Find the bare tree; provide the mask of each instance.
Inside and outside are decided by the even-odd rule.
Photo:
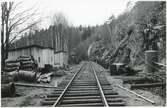
[[[66,16],[61,13],[57,13],[55,14],[54,14],[51,20],[51,25],[53,25],[53,42],[55,50],[56,51],[62,51],[66,50],[64,49],[65,47],[65,43],[67,46],[68,42],[67,33],[68,35],[67,31],[68,33],[68,25],[69,25]]]
[[[51,25],[56,25],[62,24],[62,25],[67,27],[69,24],[68,25],[68,20],[67,19],[63,13],[57,13],[55,14],[54,14],[51,20],[51,24],[52,23]]]
[[[36,11],[30,13],[31,10],[32,12],[32,8],[25,10],[24,10],[20,12],[16,12],[16,10],[21,3],[22,2],[20,2],[16,4],[13,2],[2,2],[1,5],[1,23],[2,27],[1,32],[1,58],[2,70],[3,70],[5,63],[5,61],[8,57],[8,53],[10,44],[24,32],[30,28],[31,27],[37,24],[40,21],[35,21],[31,23],[29,21],[32,17],[33,16],[35,15]],[[28,22],[29,22],[29,24],[25,24]]]

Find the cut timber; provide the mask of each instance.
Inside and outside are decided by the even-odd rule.
[[[6,67],[10,68],[11,67],[19,67],[20,65],[20,63],[18,62],[14,62],[16,63],[6,63]]]
[[[31,61],[33,59],[29,58],[18,58],[17,61]]]
[[[18,63],[19,61],[15,59],[11,60],[6,60],[5,63]]]
[[[135,89],[144,88],[150,87],[148,88],[153,87],[165,87],[166,85],[166,83],[151,83],[147,84],[133,84],[131,85],[131,89]]]
[[[68,97],[66,96],[62,99],[66,100],[77,99],[96,99],[101,97],[98,95],[96,96],[73,96],[75,97],[70,96]],[[126,96],[114,95],[106,95],[107,100],[108,99],[113,98],[128,98]],[[50,101],[58,99],[56,98],[58,97],[53,97],[51,98],[45,98],[46,101]]]
[[[62,104],[80,104],[93,103],[100,103],[101,102],[101,98],[95,98],[91,99],[74,99],[66,100],[62,100]],[[108,99],[109,102],[122,102],[123,101],[122,98],[117,98],[113,99]],[[55,100],[53,100],[45,101],[47,100],[43,101],[43,103],[54,104]]]
[[[25,64],[24,65],[28,64],[32,64],[32,66],[34,62],[32,61],[21,61],[21,64]]]
[[[15,71],[19,69],[19,67],[9,67],[11,68],[5,67],[4,70],[6,72],[10,72]]]
[[[122,77],[114,77],[117,79],[122,79],[123,81],[123,83],[139,83],[148,82],[152,82],[150,80],[144,77],[140,77],[130,76],[124,76]]]
[[[146,78],[139,78],[137,79],[125,79],[124,78],[123,83],[139,83],[148,82],[152,82]]]
[[[101,103],[97,102],[99,103],[92,103],[78,104],[64,104],[59,106],[62,107],[92,107],[99,106],[97,107],[101,106],[105,106],[100,102]],[[109,102],[109,106],[124,106],[127,104],[124,102]]]
[[[36,80],[36,73],[32,71],[29,71],[19,70],[19,72],[17,72],[13,73],[13,74],[15,78],[15,80],[19,80],[31,82],[35,82]]]
[[[41,85],[35,84],[31,84],[19,83],[15,83],[15,86],[21,86],[30,87],[34,87],[47,88],[56,88],[58,87],[51,86]]]

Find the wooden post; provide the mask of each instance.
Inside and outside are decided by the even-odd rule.
[[[145,51],[145,59],[146,69],[145,67],[146,71],[146,72],[151,73],[155,74],[154,73],[156,70],[157,72],[158,66],[158,65],[154,63],[157,62],[158,62],[158,51],[154,50],[147,50],[149,51]]]

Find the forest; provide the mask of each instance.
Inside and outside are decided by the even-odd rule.
[[[68,40],[68,44],[69,54],[71,51],[75,52],[80,59],[87,59],[87,52],[89,45],[93,42],[100,42],[106,49],[113,50],[113,52],[120,42],[125,36],[127,32],[129,27],[133,28],[133,32],[131,37],[130,35],[129,44],[126,46],[132,50],[131,55],[132,60],[133,58],[133,65],[136,65],[135,61],[141,60],[140,61],[142,62],[140,57],[143,57],[143,52],[147,49],[144,47],[146,43],[144,30],[148,28],[151,24],[151,20],[155,20],[155,25],[163,26],[166,22],[165,18],[166,14],[165,9],[166,11],[166,5],[164,1],[159,2],[155,1],[151,2],[143,1],[137,1],[133,7],[129,6],[132,4],[127,5],[127,9],[122,14],[117,17],[113,15],[107,19],[106,18],[106,22],[102,25],[82,27],[81,25],[78,27],[71,26],[66,23],[63,21],[57,20],[62,18],[62,19],[66,20],[64,16],[62,15],[56,15],[54,16],[58,16],[56,20],[56,24],[52,24],[48,29],[37,30],[33,30],[35,31],[29,33],[25,33],[19,41],[23,43],[16,42],[14,43],[20,45],[24,45],[26,41],[21,41],[27,38],[28,38],[36,43],[41,44],[45,46],[52,46],[53,35],[53,28],[56,28],[56,32],[60,34],[64,38]],[[166,35],[165,27],[161,27],[161,28],[157,30],[158,33],[157,38],[158,36],[157,42],[159,42],[159,50],[163,52],[162,54],[161,52],[161,58],[165,57],[165,43],[166,38],[165,33]],[[139,63],[141,62],[136,62]]]
[[[104,100],[108,101],[105,97],[106,94],[111,92],[113,94],[116,90],[124,97],[125,95],[125,101],[130,102],[126,106],[135,106],[150,105],[152,106],[165,105],[166,97],[166,1],[131,1],[127,2],[125,10],[117,16],[113,14],[106,18],[102,24],[92,26],[90,25],[73,25],[65,14],[60,12],[54,12],[53,15],[48,15],[47,23],[50,24],[43,27],[40,25],[45,19],[44,17],[38,18],[37,11],[39,9],[32,8],[25,10],[18,11],[19,6],[23,6],[22,2],[18,3],[10,1],[12,2],[1,2],[1,61],[2,85],[5,84],[1,88],[3,92],[0,94],[5,94],[4,97],[13,97],[11,98],[3,98],[2,102],[4,106],[40,106],[39,104],[52,104],[54,98],[57,99],[56,104],[63,102],[66,104],[72,104],[76,102],[77,105],[81,105],[81,103],[88,104],[95,105]],[[66,96],[65,92],[73,94],[64,101],[60,101],[60,97],[64,98]],[[10,94],[11,90],[6,90],[15,84],[17,85],[16,92],[14,87],[14,92]],[[107,92],[103,94],[104,89],[100,86],[104,83]],[[56,92],[51,95],[47,95],[54,89],[58,88]],[[58,87],[64,87],[68,83],[61,93]],[[98,100],[95,93],[104,99],[99,99]],[[157,97],[157,93],[163,99]],[[49,99],[43,101],[42,98]],[[110,100],[116,102],[120,99],[116,100]],[[90,100],[86,97],[91,96]],[[77,78],[76,82],[72,84],[75,80]],[[30,89],[25,88],[30,86]],[[121,99],[120,103],[124,102]],[[82,92],[84,98],[82,99]],[[82,100],[78,99],[79,96]],[[6,86],[8,82],[9,86]],[[74,87],[78,87],[78,90]],[[31,87],[37,87],[35,89]],[[129,94],[135,94],[133,96]],[[72,74],[77,71],[74,75]],[[82,88],[85,86],[86,89]],[[111,83],[106,83],[108,81]],[[71,92],[66,92],[68,90]]]

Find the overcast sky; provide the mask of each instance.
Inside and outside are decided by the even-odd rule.
[[[23,4],[23,8],[29,8],[33,6],[37,7],[39,10],[37,11],[41,14],[38,15],[41,16],[44,18],[45,18],[43,25],[49,26],[47,25],[51,22],[49,22],[49,17],[53,15],[54,13],[61,12],[67,16],[68,20],[71,23],[75,26],[83,25],[84,26],[91,25],[103,24],[112,14],[116,16],[117,16],[123,12],[124,11],[129,0],[24,0],[22,6]],[[18,0],[20,1],[22,0]]]

